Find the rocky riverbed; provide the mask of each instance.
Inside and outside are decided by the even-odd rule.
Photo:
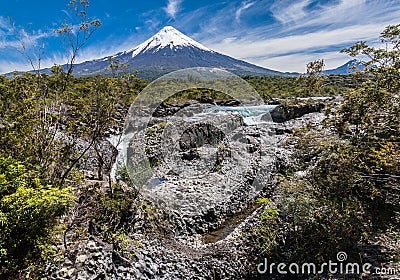
[[[124,251],[116,250],[115,245],[88,230],[87,237],[73,243],[75,249],[74,254],[51,263],[45,269],[46,279],[252,279],[256,273],[257,256],[252,243],[252,230],[259,222],[258,216],[269,205],[259,205],[255,203],[258,198],[273,196],[274,188],[273,176],[276,172],[291,162],[291,147],[281,145],[286,137],[296,129],[307,123],[319,123],[324,117],[322,113],[309,110],[301,116],[281,113],[288,120],[272,123],[267,113],[262,122],[252,125],[246,125],[241,115],[231,111],[205,111],[201,108],[203,113],[187,115],[184,111],[185,118],[180,117],[174,109],[173,116],[169,113],[155,114],[146,132],[146,139],[143,143],[146,155],[150,159],[152,175],[147,186],[140,190],[139,199],[144,201],[162,213],[168,225],[168,233],[162,234],[146,230],[146,211],[137,211],[132,214],[130,232],[125,236]],[[110,175],[109,160],[107,158],[108,167],[105,175]],[[115,151],[109,156],[115,160]],[[314,111],[320,111],[321,107],[316,106]]]

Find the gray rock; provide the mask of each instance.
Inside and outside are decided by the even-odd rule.
[[[131,224],[127,230],[130,238],[135,241],[123,250],[127,253],[116,252],[114,246],[97,238],[79,241],[75,259],[65,259],[59,264],[52,264],[47,267],[44,273],[46,279],[177,279],[245,279],[254,272],[254,249],[251,245],[251,229],[258,224],[258,217],[265,208],[260,207],[232,225],[226,226],[226,221],[242,212],[252,205],[257,197],[270,197],[273,190],[272,176],[283,165],[289,165],[291,161],[291,150],[281,145],[288,131],[310,122],[319,123],[323,117],[319,112],[281,123],[273,123],[256,126],[243,126],[243,120],[237,115],[231,114],[211,116],[205,121],[194,117],[186,121],[178,118],[167,119],[171,124],[170,130],[157,130],[155,134],[149,135],[146,144],[152,147],[152,154],[162,163],[153,167],[153,178],[162,178],[159,183],[142,190],[140,198],[159,207],[160,211],[167,217],[170,231],[166,236],[146,233],[148,228],[146,217],[148,213],[143,210],[132,211]],[[204,234],[221,228],[226,234],[210,243],[204,243]],[[191,152],[196,156],[185,159]],[[220,168],[214,168],[217,162]],[[164,150],[166,144],[170,149]]]
[[[317,112],[321,112],[324,107],[325,107],[325,103],[323,102],[314,102],[312,103],[300,103],[291,105],[283,104],[279,105],[270,112],[270,116],[271,116],[273,121],[276,122],[280,123],[285,122],[292,119],[301,117],[306,114]]]

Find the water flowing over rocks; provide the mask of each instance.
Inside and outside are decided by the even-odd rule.
[[[184,114],[185,118],[177,117],[175,109],[165,109],[153,116],[146,134],[146,153],[153,165],[153,176],[148,185],[141,190],[140,199],[148,201],[166,213],[170,227],[170,233],[166,235],[145,232],[146,223],[139,223],[142,214],[137,213],[131,218],[134,222],[127,247],[122,252],[99,236],[90,235],[88,240],[79,242],[75,256],[67,256],[58,264],[54,263],[45,268],[46,279],[225,279],[250,279],[256,271],[256,257],[251,242],[251,229],[257,224],[259,215],[266,206],[255,206],[255,200],[260,197],[271,197],[274,190],[273,176],[281,168],[288,165],[291,161],[290,147],[285,147],[280,144],[294,129],[310,122],[318,123],[324,118],[322,113],[306,114],[306,109],[300,111],[306,115],[280,123],[264,122],[258,125],[245,125],[241,116],[231,112],[218,112],[203,114]],[[222,236],[217,236],[212,242],[204,240],[204,235],[219,229]],[[246,213],[247,216],[229,224],[229,220],[242,213]],[[102,148],[111,150],[112,157],[115,151],[107,143]],[[182,110],[188,106],[177,106]],[[168,115],[173,111],[174,116]]]

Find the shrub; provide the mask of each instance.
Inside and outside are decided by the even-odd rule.
[[[35,253],[38,244],[48,237],[59,216],[65,213],[72,201],[71,188],[65,188],[61,189],[47,185],[43,185],[35,172],[27,170],[24,164],[10,157],[4,158],[0,158],[0,262],[1,266],[9,268],[20,265]]]

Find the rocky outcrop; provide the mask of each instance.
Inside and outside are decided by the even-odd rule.
[[[256,126],[245,126],[241,117],[237,114],[223,113],[209,114],[203,119],[201,114],[195,117],[159,119],[146,136],[147,151],[159,162],[153,168],[153,177],[150,184],[141,191],[142,199],[165,212],[171,229],[168,233],[158,234],[144,230],[145,222],[139,223],[144,218],[133,216],[129,218],[132,224],[126,237],[124,249],[107,242],[100,236],[91,236],[74,245],[78,249],[73,256],[67,256],[58,264],[52,263],[45,268],[45,278],[54,280],[69,279],[245,279],[251,275],[257,274],[254,264],[256,260],[251,233],[258,221],[258,217],[265,206],[257,206],[254,202],[259,197],[270,197],[273,192],[273,176],[281,166],[288,165],[291,159],[291,150],[280,144],[294,128],[311,121],[319,122],[323,115],[316,113],[282,123],[267,123]],[[204,242],[203,235],[218,230],[224,233],[210,243]],[[232,223],[227,221],[237,216],[251,208],[247,218]],[[229,224],[229,229],[222,229]]]
[[[225,137],[224,131],[231,131],[243,125],[243,119],[236,115],[230,115],[227,117],[222,117],[223,121],[214,119],[207,122],[200,122],[188,127],[182,134],[180,138],[179,143],[181,150],[184,151],[188,150],[192,148],[198,148],[206,144],[215,145],[221,142]],[[217,124],[218,126],[213,125]]]
[[[314,102],[310,103],[299,103],[290,105],[288,104],[283,104],[279,105],[270,112],[270,116],[271,116],[273,121],[275,122],[282,123],[287,121],[293,119],[301,117],[306,114],[317,112],[321,112],[324,107],[325,107],[325,103],[323,102]]]
[[[193,239],[191,243],[157,238],[150,239],[145,236],[136,234],[132,236],[133,242],[125,248],[125,254],[111,244],[94,237],[80,244],[80,249],[75,257],[65,257],[59,265],[50,265],[45,268],[46,280],[61,280],[72,279],[76,280],[99,279],[111,280],[140,279],[177,280],[182,279],[245,279],[251,265],[247,255],[253,249],[246,244],[238,241],[241,230],[237,230],[231,236],[221,243],[205,245],[197,238]]]
[[[214,145],[219,143],[223,140],[225,136],[223,132],[219,129],[211,124],[207,123],[199,123],[192,126],[187,129],[183,133],[179,142],[180,148],[183,152],[193,148],[198,148],[206,144]]]
[[[152,115],[153,117],[157,118],[161,118],[173,115],[180,110],[184,108],[194,104],[193,102],[189,102],[181,103],[170,104],[163,102],[155,109],[155,110]]]

